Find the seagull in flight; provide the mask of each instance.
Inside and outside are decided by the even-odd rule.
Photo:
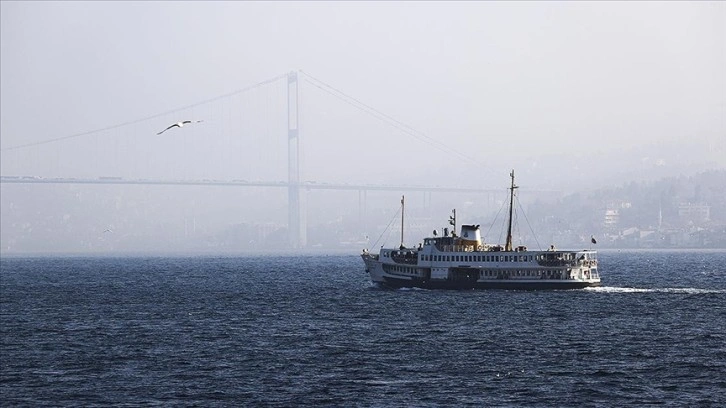
[[[194,121],[190,120],[186,120],[172,124],[163,130],[157,133],[157,135],[160,135],[166,131],[172,128],[176,127],[181,128],[186,124],[197,123],[202,122],[202,120],[198,120]]]

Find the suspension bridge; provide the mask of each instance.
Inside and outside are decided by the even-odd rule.
[[[164,112],[102,128],[10,146],[3,146],[1,184],[75,184],[246,187],[284,189],[287,194],[288,246],[298,249],[307,246],[306,204],[305,193],[314,190],[358,191],[359,212],[365,212],[367,194],[372,191],[440,193],[460,193],[483,194],[489,202],[506,190],[477,188],[477,178],[481,178],[481,162],[465,153],[458,151],[320,80],[302,71],[293,71],[220,96]],[[471,165],[479,176],[459,177],[454,173],[446,186],[432,185],[430,174],[421,174],[421,170],[430,167],[431,154],[421,154],[427,150]],[[156,134],[168,125],[186,119],[198,119],[203,122]],[[362,115],[375,120],[361,120]],[[316,111],[311,106],[323,107]]]

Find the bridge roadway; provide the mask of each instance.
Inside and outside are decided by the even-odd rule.
[[[143,179],[126,179],[118,177],[78,178],[47,178],[35,176],[1,176],[0,183],[45,184],[75,184],[140,185],[221,186],[258,187],[271,187],[288,188],[295,185],[293,183],[282,181],[267,182],[261,181],[233,180],[229,181],[204,179],[200,180],[165,180]],[[488,189],[461,187],[453,187],[405,185],[380,185],[336,183],[320,183],[312,181],[299,182],[299,187],[308,190],[343,190],[358,191],[362,190],[377,191],[395,191],[402,192],[409,191],[464,193],[481,193],[485,194],[502,193],[504,189]],[[530,193],[559,194],[559,191],[539,190],[528,190]]]

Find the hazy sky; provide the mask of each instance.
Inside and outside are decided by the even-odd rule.
[[[580,154],[593,150],[604,151],[657,142],[712,144],[723,150],[726,126],[726,2],[282,2],[25,2],[1,1],[1,148],[6,149],[19,145],[80,133],[134,120],[221,95],[294,70],[302,70],[433,138],[470,155],[516,156],[517,160],[562,151],[579,152],[578,160],[593,160]],[[364,128],[340,112],[328,111],[331,134],[318,135],[348,155],[364,149],[366,140],[381,148],[381,141],[362,133],[355,144],[335,145],[334,129]],[[320,178],[331,169],[317,172],[313,163],[331,155],[310,148],[307,173]],[[152,134],[163,123],[164,118],[143,131]],[[419,142],[399,133],[400,138],[413,145]]]

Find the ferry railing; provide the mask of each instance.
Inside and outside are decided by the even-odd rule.
[[[472,245],[436,245],[437,250],[441,252],[474,252],[475,247]]]

